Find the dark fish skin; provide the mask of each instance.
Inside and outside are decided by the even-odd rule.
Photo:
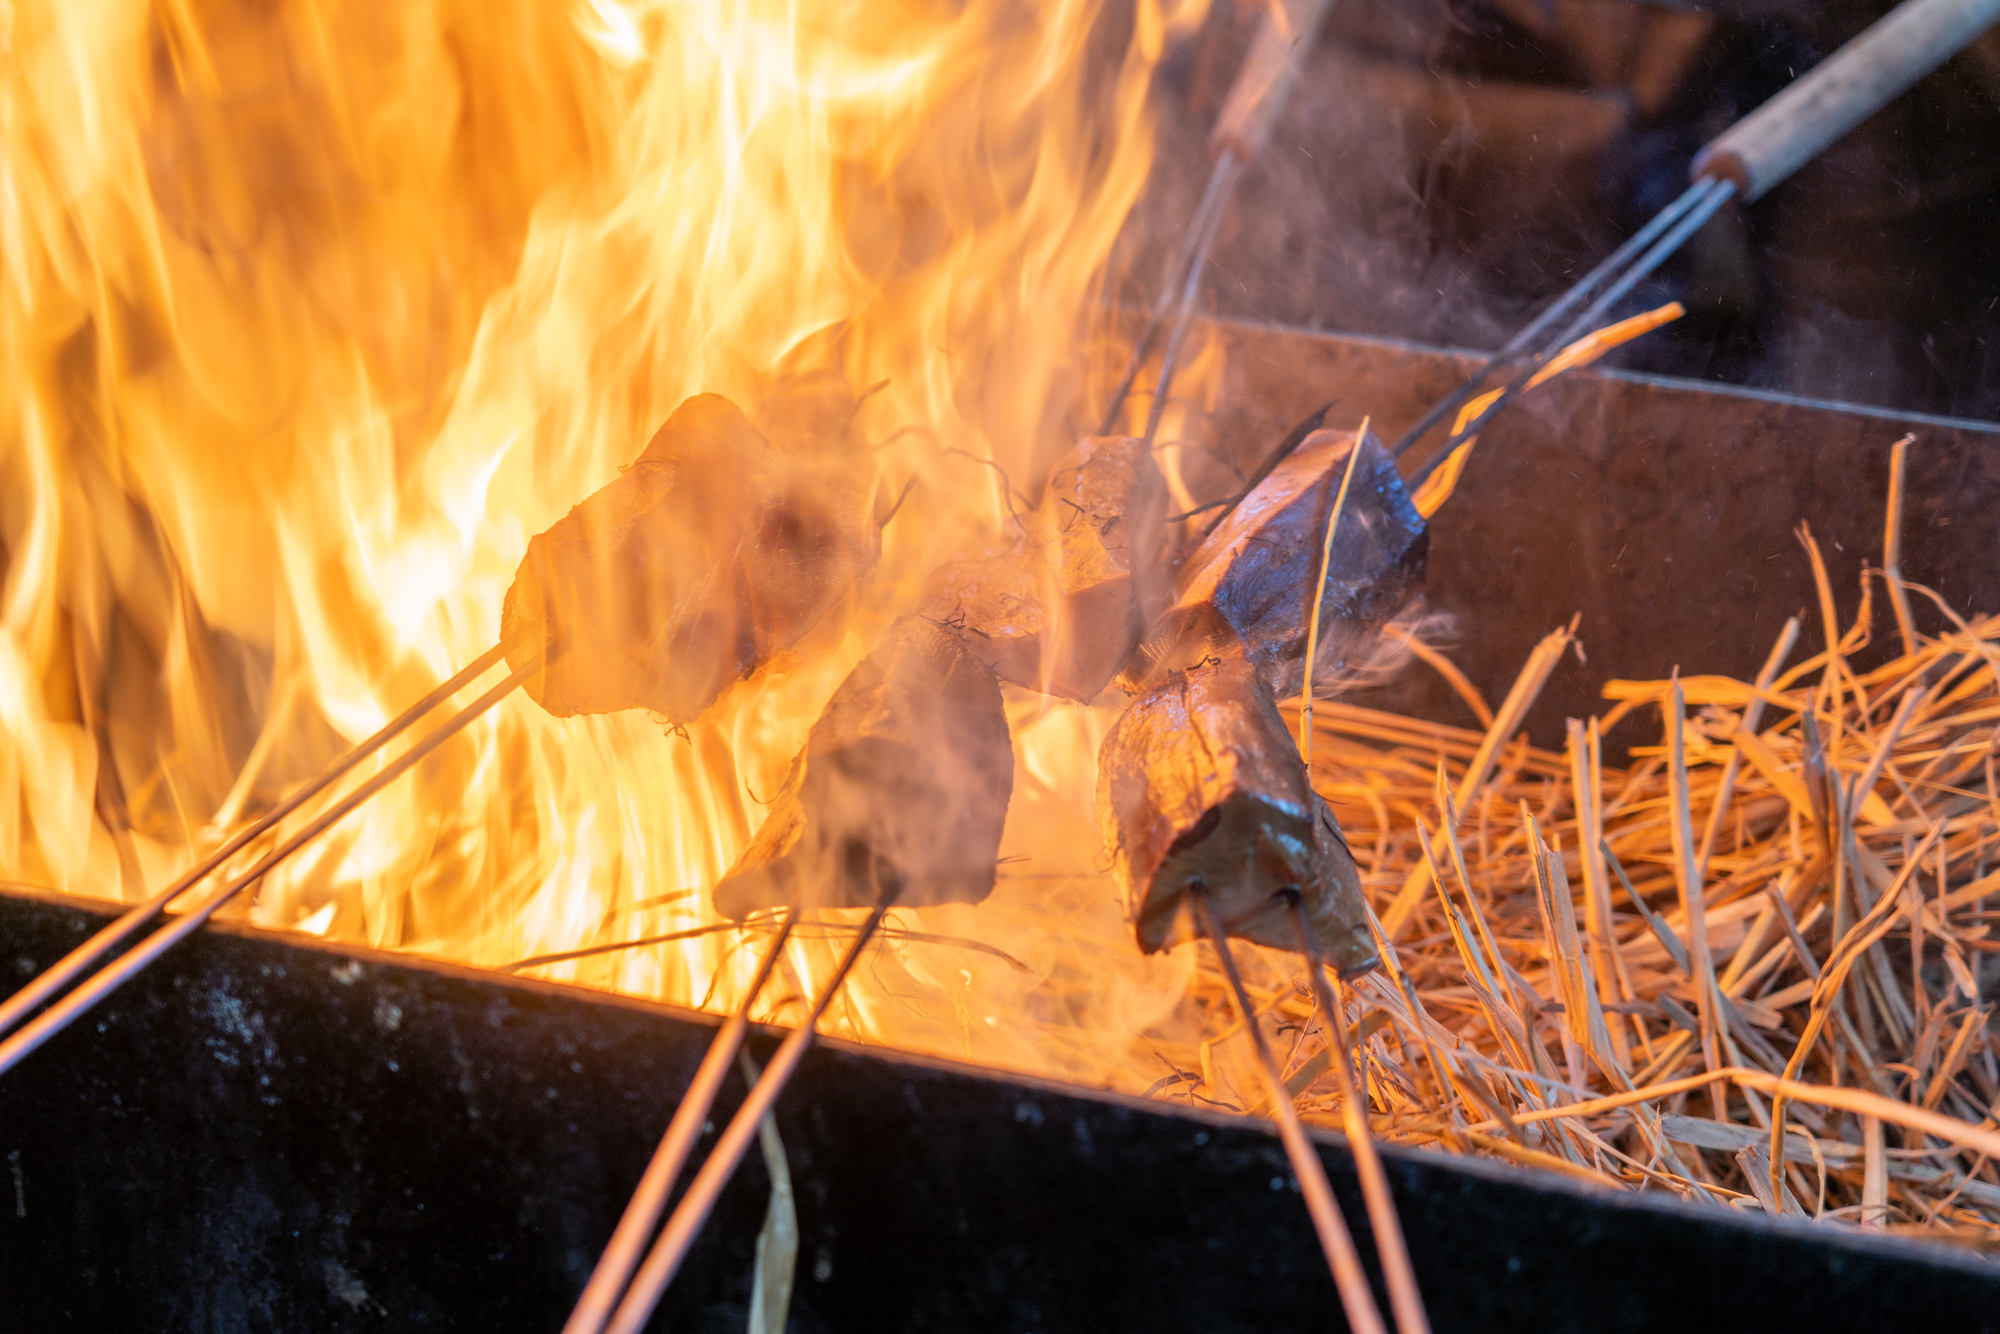
[[[1151,953],[1194,935],[1186,895],[1197,886],[1209,893],[1230,936],[1293,952],[1302,948],[1286,895],[1295,892],[1304,904],[1322,955],[1346,976],[1364,972],[1378,962],[1362,896],[1359,872],[1325,802],[1312,790],[1302,761],[1259,674],[1246,656],[1233,652],[1176,672],[1132,705],[1107,735],[1098,754],[1098,818],[1141,950]]]
[[[1013,786],[1014,758],[999,683],[961,628],[918,616],[904,617],[836,689],[795,761],[765,823],[713,893],[717,911],[739,920],[757,909],[798,902],[803,906],[870,906],[890,890],[900,905],[982,901],[993,889],[1000,838]]]
[[[1175,602],[1153,628],[1122,682],[1136,693],[1209,654],[1239,643],[1273,695],[1284,699],[1298,692],[1304,679],[1309,605],[1325,532],[1356,432],[1318,431],[1266,477],[1180,565]],[[1372,638],[1420,587],[1428,554],[1428,531],[1379,439],[1367,436],[1335,538],[1320,619],[1320,671],[1336,668]]]
[[[1098,696],[1128,659],[1147,626],[1171,600],[1166,524],[1167,486],[1143,441],[1119,436],[1086,439],[1056,463],[1042,501],[1023,523],[1024,533],[1009,550],[987,559],[958,562],[942,567],[927,584],[924,614],[958,623],[976,636],[974,647],[1005,681],[1056,696],[1088,702]]]
[[[801,456],[777,450],[738,408],[720,395],[703,394],[681,404],[630,468],[532,541],[503,604],[503,636],[511,666],[544,663],[525,688],[549,713],[561,717],[642,707],[679,724],[697,718],[727,688],[797,642],[842,602],[879,555],[880,535],[851,459]],[[545,645],[562,650],[544,658]]]

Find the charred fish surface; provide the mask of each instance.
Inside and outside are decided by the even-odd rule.
[[[1270,473],[1181,564],[1174,604],[1154,627],[1126,680],[1141,690],[1173,670],[1239,643],[1275,697],[1298,693],[1304,679],[1309,613],[1327,525],[1357,432],[1318,431]],[[1319,632],[1321,671],[1344,662],[1408,601],[1421,582],[1428,553],[1428,532],[1388,455],[1374,436],[1366,437],[1335,536]]]
[[[562,645],[525,689],[556,717],[644,707],[678,724],[698,717],[730,684],[747,676],[814,628],[877,559],[880,539],[867,496],[836,457],[807,457],[779,450],[727,398],[705,393],[681,403],[634,464],[531,542],[503,605],[503,642],[516,669],[542,658],[546,645]]]
[[[995,557],[946,565],[931,579],[924,606],[926,614],[961,625],[975,637],[971,642],[1003,681],[1086,703],[1101,693],[1130,656],[1147,626],[1170,602],[1165,516],[1168,489],[1143,441],[1121,436],[1084,440],[1055,466],[1043,498],[1012,549]]]
[[[1231,936],[1294,952],[1301,946],[1285,895],[1299,894],[1324,956],[1346,976],[1364,972],[1378,961],[1369,930],[1357,867],[1325,802],[1311,789],[1303,763],[1259,674],[1244,657],[1213,658],[1177,673],[1135,702],[1107,735],[1099,754],[1097,808],[1108,852],[1122,884],[1139,945],[1148,954],[1197,935],[1184,908],[1190,888],[1205,887]]]
[[[718,911],[739,920],[756,909],[795,902],[811,906],[871,906],[890,890],[899,905],[982,901],[993,889],[999,844],[1013,785],[1013,753],[998,681],[963,629],[918,616],[904,617],[834,692],[790,770],[769,817],[713,895]]]

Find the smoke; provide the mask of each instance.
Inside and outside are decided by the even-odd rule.
[[[1449,613],[1430,608],[1419,595],[1357,652],[1338,660],[1333,652],[1324,649],[1314,667],[1314,691],[1317,698],[1341,698],[1365,691],[1378,691],[1390,688],[1411,672],[1421,670],[1422,649],[1434,654],[1447,652],[1458,640],[1457,620]]]
[[[1245,174],[1211,253],[1203,306],[1218,316],[1467,348],[1494,348],[1684,189],[1698,147],[1851,37],[1887,4],[1821,6],[1763,3],[1680,8],[1591,0],[1349,0],[1335,8],[1265,153]],[[1939,71],[1838,142],[1768,197],[1720,215],[1610,316],[1683,301],[1688,317],[1615,356],[1617,366],[1916,411],[1989,416],[2000,399],[2000,236],[1989,224],[2000,172],[1990,147],[2000,122],[1991,45]],[[1125,246],[1123,300],[1150,299],[1210,169],[1208,134],[1263,8],[1217,5],[1202,32],[1164,66],[1154,94],[1160,117],[1160,161]]]
[[[1616,244],[1623,219],[1602,167],[1607,147],[1629,132],[1631,108],[1614,94],[1470,78],[1438,71],[1434,64],[1458,32],[1443,5],[1372,6],[1344,22],[1340,12],[1313,53],[1297,93],[1261,160],[1245,175],[1211,253],[1206,301],[1217,315],[1466,347],[1497,346],[1548,291],[1558,290]],[[1222,11],[1179,62],[1167,65],[1155,91],[1162,128],[1153,181],[1127,236],[1128,299],[1150,294],[1208,173],[1207,136],[1245,36]]]

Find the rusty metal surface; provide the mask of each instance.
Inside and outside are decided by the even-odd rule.
[[[1904,576],[1938,591],[1960,614],[2000,611],[2000,544],[1990,539],[2000,500],[2000,426],[1837,405],[1690,381],[1612,372],[1579,372],[1553,382],[1499,415],[1486,430],[1453,497],[1433,519],[1427,601],[1456,619],[1456,641],[1447,650],[1496,705],[1538,638],[1580,612],[1583,653],[1557,668],[1527,724],[1538,744],[1561,744],[1564,718],[1602,710],[1605,680],[1661,678],[1673,670],[1752,676],[1788,615],[1803,615],[1802,657],[1823,646],[1814,577],[1794,529],[1805,521],[1822,547],[1841,616],[1854,615],[1863,563],[1881,564],[1889,449],[1904,432],[1914,433],[1904,536]],[[1218,452],[1246,470],[1297,419],[1330,397],[1340,400],[1325,424],[1348,429],[1365,414],[1390,439],[1478,365],[1473,355],[1405,343],[1226,322],[1215,327],[1228,359],[1217,412],[1195,428]],[[1363,700],[1467,726],[1471,711],[1421,666]],[[1617,747],[1654,741],[1656,721],[1637,717],[1611,738]],[[1229,474],[1211,462],[1197,483],[1226,493]],[[1877,650],[1894,633],[1877,585]],[[1920,629],[1946,625],[1936,608],[1917,598]]]

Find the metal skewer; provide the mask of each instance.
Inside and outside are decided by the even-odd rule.
[[[177,897],[218,869],[248,844],[382,748],[421,717],[471,683],[502,659],[503,649],[497,644],[341,757],[332,766],[244,828],[158,894],[121,915],[0,1004],[0,1034],[4,1034],[53,997],[110,950],[158,915]]]
[[[606,1327],[611,1334],[640,1334],[750,1145],[760,1123],[797,1068],[826,1009],[880,925],[890,904],[886,899],[874,908],[801,1024],[788,1035],[731,1120],[674,1211]]]
[[[1109,436],[1116,427],[1118,417],[1169,309],[1173,306],[1174,293],[1203,257],[1205,238],[1213,238],[1212,218],[1219,215],[1233,183],[1234,153],[1226,149],[1216,163],[1195,212],[1184,231],[1176,255],[1129,357],[1126,369],[1114,389],[1098,433]]]
[[[1174,311],[1174,317],[1151,399],[1142,438],[1149,446],[1153,441],[1168,402],[1168,393],[1176,368],[1183,337],[1197,297],[1208,254],[1225,211],[1222,207],[1237,176],[1237,163],[1234,153],[1225,149],[1217,161],[1211,183],[1221,201],[1203,222],[1202,230],[1194,236],[1196,242]]]
[[[1392,457],[1400,457],[1444,418],[1466,404],[1494,374],[1521,365],[1526,353],[1529,360],[1539,360],[1549,342],[1560,348],[1563,344],[1544,337],[1550,329],[1628,264],[1691,208],[1708,182],[1697,181],[1515,335],[1452,393],[1439,400],[1388,449]]]
[[[1218,511],[1201,530],[1195,542],[1205,541],[1229,516],[1240,503],[1244,500],[1313,433],[1319,430],[1335,401],[1329,401],[1306,416],[1288,432],[1234,493],[1164,520],[1168,523],[1182,522],[1212,511]]]
[[[1196,300],[1210,250],[1243,167],[1260,155],[1297,84],[1303,61],[1319,33],[1333,0],[1281,0],[1261,21],[1210,138],[1217,156],[1200,200],[1183,233],[1172,264],[1106,408],[1099,434],[1111,434],[1169,310],[1173,311],[1167,343],[1153,390],[1142,438],[1152,444],[1164,413],[1185,332]]]
[[[248,872],[220,887],[87,980],[0,1044],[0,1076],[135,975],[177,942],[201,927],[216,911],[411,768],[543,668],[539,659],[516,671],[446,721],[346,797],[341,799],[256,863]],[[193,878],[140,907],[61,961],[50,973],[62,972],[61,982],[77,976],[108,949],[164,909],[166,900],[192,886]],[[403,729],[450,692],[446,689],[467,676],[463,671],[390,725]],[[389,739],[386,728],[363,745],[371,752]],[[345,772],[363,757],[351,752],[335,769]],[[107,943],[98,943],[129,919],[137,919]],[[320,791],[339,774],[333,771],[316,781]],[[43,989],[46,996],[59,989],[60,981]]]
[[[725,1077],[747,1034],[750,1012],[783,951],[798,917],[797,907],[787,909],[775,940],[759,966],[743,999],[711,1043],[571,1315],[563,1328],[564,1334],[599,1334],[627,1285],[708,1116]]]
[[[1412,491],[1447,460],[1460,444],[1476,435],[1486,422],[1519,395],[1548,361],[1586,331],[1677,250],[1737,193],[1734,182],[1703,178],[1680,197],[1689,207],[1677,212],[1670,206],[1674,221],[1655,242],[1640,252],[1635,262],[1629,262],[1583,312],[1565,324],[1520,366],[1498,397],[1448,437],[1444,445],[1408,478],[1407,485]],[[1477,378],[1445,401],[1445,411],[1462,405],[1483,385]],[[1408,432],[1397,444],[1397,453],[1415,443],[1416,435]],[[1581,294],[1573,292],[1557,303],[1558,308]],[[1444,413],[1435,407],[1427,417],[1433,422]],[[1647,236],[1651,225],[1634,240]]]
[[[1391,448],[1392,457],[1403,455],[1449,414],[1467,404],[1497,374],[1518,369],[1497,398],[1460,429],[1408,480],[1412,490],[1526,387],[1541,366],[1604,316],[1733,198],[1754,202],[2000,20],[2000,0],[1906,0],[1898,7],[1708,144],[1693,161],[1691,186],[1485,362],[1473,376],[1421,416]],[[1572,319],[1567,316],[1588,299],[1590,304]]]
[[[1352,1067],[1343,1012],[1328,983],[1323,959],[1301,898],[1296,892],[1288,896],[1300,938],[1311,986],[1325,1022],[1334,1071],[1343,1103],[1345,1129],[1356,1166],[1399,1334],[1428,1334],[1430,1329],[1387,1178],[1368,1125],[1366,1103],[1360,1096]]]
[[[1350,1330],[1357,1334],[1387,1334],[1386,1327],[1318,1154],[1304,1130],[1235,963],[1223,925],[1205,888],[1196,887],[1190,896],[1221,961],[1244,1024],[1252,1037],[1260,1069],[1269,1088],[1282,1139],[1337,1287]]]

